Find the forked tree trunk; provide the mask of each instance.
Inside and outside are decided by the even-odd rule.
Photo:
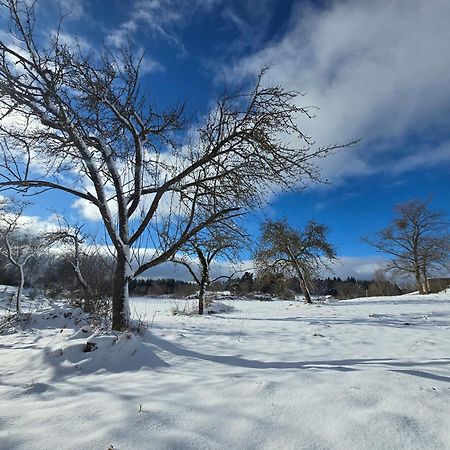
[[[418,266],[416,266],[415,269],[415,275],[416,285],[419,292],[419,294],[424,294],[424,286],[422,281],[422,277]]]
[[[119,253],[117,256],[115,273],[114,274],[113,299],[113,308],[112,329],[118,331],[123,331],[129,328],[130,324],[129,292],[130,268],[130,263],[127,257],[123,254]]]
[[[427,265],[425,261],[422,264],[422,268],[423,284],[423,288],[424,294],[429,294],[431,290],[430,287],[430,285],[428,275]]]
[[[427,278],[424,276],[422,280],[422,288],[423,294],[429,294],[430,292],[430,290],[428,278]]]

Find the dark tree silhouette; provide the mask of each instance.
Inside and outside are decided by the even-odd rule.
[[[255,256],[256,264],[260,272],[268,271],[281,272],[287,275],[296,275],[306,303],[312,303],[309,284],[312,277],[322,265],[328,266],[329,262],[337,259],[335,248],[328,241],[328,227],[310,220],[303,230],[297,230],[289,226],[285,220],[275,221],[267,220],[261,226],[261,233],[260,246]]]
[[[377,233],[373,238],[363,236],[363,241],[391,257],[391,261],[387,264],[386,269],[397,273],[414,277],[418,291],[422,294],[429,293],[430,289],[428,280],[430,272],[448,268],[450,252],[450,241],[449,224],[444,213],[440,211],[434,211],[430,209],[430,199],[425,200],[414,200],[396,205],[394,209],[395,217],[390,225]]]

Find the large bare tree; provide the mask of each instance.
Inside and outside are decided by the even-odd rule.
[[[267,220],[261,224],[261,237],[259,247],[255,256],[256,265],[260,273],[271,272],[293,275],[297,278],[306,303],[312,303],[310,291],[310,284],[312,276],[323,266],[328,267],[330,262],[337,259],[335,247],[328,240],[328,226],[310,220],[303,230],[297,230],[292,227],[284,220],[275,221]]]
[[[414,277],[419,294],[427,294],[430,290],[428,280],[431,272],[449,268],[450,260],[450,237],[448,220],[442,211],[435,211],[430,208],[430,199],[424,200],[417,199],[396,205],[394,209],[395,216],[391,224],[377,233],[374,237],[364,237],[363,240],[381,252],[387,254],[391,259],[385,269],[401,274]]]
[[[35,3],[19,0],[0,0],[1,13],[9,15],[9,37],[0,39],[0,94],[2,162],[0,188],[28,194],[54,189],[74,196],[96,207],[115,251],[116,262],[113,299],[113,329],[125,329],[129,324],[128,285],[130,279],[171,258],[180,247],[204,228],[258,204],[270,190],[303,186],[307,180],[317,180],[319,176],[314,158],[323,157],[340,146],[316,148],[297,126],[297,115],[308,115],[308,110],[297,105],[298,93],[286,91],[280,86],[265,86],[260,76],[249,93],[240,92],[221,96],[204,120],[195,133],[187,132],[181,108],[164,111],[155,108],[140,87],[140,65],[132,50],[128,49],[115,56],[107,52],[86,54],[78,46],[69,46],[58,33],[45,43],[36,37]],[[132,248],[145,247],[150,241],[157,244],[147,260],[133,259]],[[300,145],[291,146],[285,136]]]

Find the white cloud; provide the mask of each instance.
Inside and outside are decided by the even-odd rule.
[[[376,270],[380,269],[386,263],[385,259],[378,257],[356,257],[342,256],[340,261],[334,264],[331,271],[323,271],[321,277],[339,277],[343,279],[350,277],[357,279],[373,279]],[[169,262],[165,262],[147,271],[141,276],[145,278],[171,278],[180,279],[186,281],[192,281],[192,278],[186,268]],[[238,270],[236,277],[242,276],[245,271],[253,272],[254,261],[249,260],[243,262],[236,267],[231,267],[227,262],[214,262],[211,269],[211,278],[230,275]]]
[[[339,260],[332,265],[332,271],[323,271],[322,276],[325,277],[339,277],[343,279],[349,277],[353,277],[357,279],[371,279],[374,277],[375,271],[381,268],[386,264],[386,259],[378,257],[359,257],[341,256]]]
[[[38,216],[34,216],[22,214],[17,221],[17,229],[23,232],[30,233],[34,235],[37,234],[54,231],[58,228],[58,224],[55,216],[54,215],[44,218]],[[7,213],[3,215],[7,220],[15,219],[15,215],[11,213]],[[4,224],[0,223],[0,227]]]
[[[424,169],[436,166],[442,163],[449,164],[450,162],[450,141],[434,146],[420,146],[416,152],[406,155],[401,159],[401,163],[396,165],[390,166],[384,169],[392,173],[399,173],[404,171],[422,168]]]
[[[94,222],[101,220],[101,215],[97,207],[93,203],[83,199],[79,198],[72,203],[72,207],[76,209],[80,216],[84,219]]]
[[[420,1],[381,0],[374,2],[355,0],[335,1],[326,9],[298,7],[294,10],[291,24],[283,38],[254,54],[239,61],[233,71],[235,78],[258,72],[264,65],[274,65],[267,77],[287,88],[306,92],[308,96],[300,98],[300,103],[319,106],[318,117],[312,120],[301,119],[301,128],[314,137],[319,145],[348,141],[355,137],[364,139],[356,150],[346,151],[322,161],[325,176],[334,181],[347,175],[373,173],[376,168],[377,155],[395,162],[395,170],[399,172],[420,165],[425,149],[410,150],[408,154],[391,152],[394,147],[400,147],[407,137],[428,132],[434,136],[447,125],[450,109],[450,91],[447,86],[450,75],[450,58],[446,57],[450,40],[450,28],[447,21],[450,16],[450,2],[443,0]],[[433,159],[436,163],[448,159],[448,145],[435,147]]]
[[[184,266],[170,262],[166,262],[148,270],[141,275],[141,277],[154,279],[163,278],[173,278],[185,281],[193,281],[192,276]],[[239,277],[243,275],[245,271],[252,272],[253,262],[251,261],[242,261],[241,263],[234,266],[226,262],[214,261],[211,266],[210,273],[211,279],[230,276],[234,274],[234,276]],[[196,270],[196,259],[191,260],[192,267]]]

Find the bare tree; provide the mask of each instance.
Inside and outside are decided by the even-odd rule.
[[[198,314],[202,315],[204,311],[206,291],[211,282],[217,281],[222,278],[231,278],[233,274],[229,275],[220,275],[211,280],[211,263],[219,258],[230,265],[237,262],[239,258],[238,251],[245,245],[246,235],[233,223],[222,223],[215,226],[206,228],[192,238],[180,248],[178,252],[172,257],[171,261],[177,264],[183,265],[188,270],[195,282],[199,286],[198,303]]]
[[[386,269],[402,275],[413,276],[419,293],[424,294],[429,293],[429,285],[428,280],[430,272],[438,271],[444,268],[448,268],[450,252],[450,240],[449,225],[443,212],[430,210],[430,199],[425,200],[414,200],[396,205],[394,209],[395,217],[390,225],[377,233],[374,238],[363,237],[363,241],[391,257],[391,261],[387,264]]]
[[[276,221],[266,220],[261,226],[261,236],[259,248],[255,256],[256,264],[260,272],[279,272],[297,277],[301,289],[304,295],[306,303],[312,303],[309,285],[313,274],[323,265],[328,267],[330,262],[337,259],[335,248],[328,241],[328,227],[310,220],[303,230],[297,230],[289,226],[285,220]]]
[[[0,174],[0,188],[31,194],[53,189],[70,194],[95,206],[101,217],[115,252],[116,261],[113,298],[113,329],[126,329],[129,323],[128,284],[130,279],[171,258],[178,249],[204,228],[262,202],[268,190],[303,186],[307,180],[318,180],[319,174],[313,158],[325,156],[341,146],[315,148],[312,141],[297,126],[296,115],[303,114],[309,117],[308,109],[296,105],[298,93],[286,91],[278,86],[265,87],[260,76],[250,93],[223,94],[196,133],[183,133],[182,107],[162,112],[151,104],[139,84],[140,63],[129,47],[116,56],[107,52],[86,54],[78,47],[69,46],[57,33],[46,47],[36,40],[34,4],[23,0],[0,0],[0,8],[9,15],[9,41],[0,40],[0,105],[2,116],[0,123],[2,159]],[[133,266],[132,248],[145,247],[149,243],[156,243],[148,259],[140,259],[137,267]],[[285,134],[303,143],[298,148],[285,143]],[[192,137],[186,142],[186,134]]]
[[[44,237],[50,245],[57,244],[64,247],[65,252],[64,255],[65,259],[73,269],[77,281],[87,296],[92,297],[94,293],[92,288],[86,280],[82,272],[81,265],[82,257],[84,253],[83,246],[86,241],[86,236],[83,232],[83,225],[70,225],[67,220],[62,217],[58,217],[59,225],[57,229],[46,233]]]
[[[373,279],[370,283],[367,288],[367,296],[384,296],[401,295],[402,291],[399,287],[393,280],[388,278],[385,270],[381,268],[375,271]]]
[[[7,258],[10,264],[16,268],[19,276],[19,284],[16,296],[16,311],[19,316],[22,313],[21,302],[25,280],[25,268],[31,258],[37,256],[43,247],[43,240],[38,236],[26,229],[27,224],[23,222],[23,214],[26,204],[18,202],[5,201],[1,204],[0,215],[0,232],[1,238],[0,249],[0,253]]]

